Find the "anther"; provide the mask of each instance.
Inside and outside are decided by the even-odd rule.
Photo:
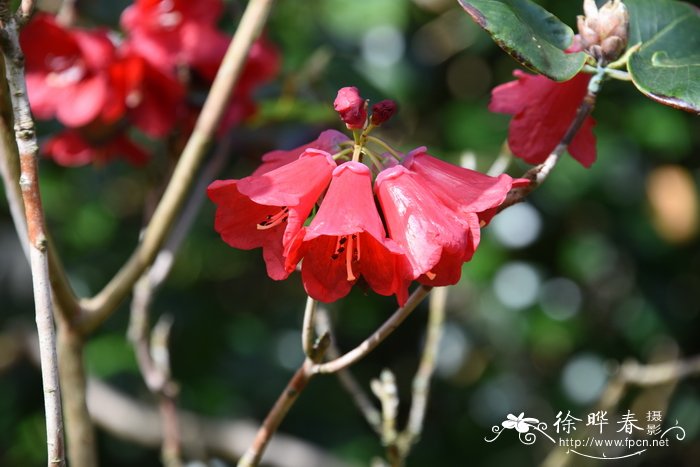
[[[257,230],[266,230],[274,227],[283,223],[287,221],[289,210],[287,206],[282,207],[280,211],[273,215],[267,215],[264,221],[257,224]]]

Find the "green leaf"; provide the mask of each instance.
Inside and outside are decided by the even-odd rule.
[[[459,0],[460,4],[475,21],[491,35],[495,42],[521,64],[556,81],[564,81],[570,79],[580,71],[587,57],[584,53],[565,54],[564,50],[572,43],[574,31],[545,9],[529,0]]]
[[[626,0],[630,15],[630,44],[642,43],[640,49],[631,55],[628,64],[628,69],[635,85],[643,94],[663,104],[682,109],[691,112],[700,113],[700,11],[688,4],[666,0]]]
[[[694,7],[689,4],[682,2],[670,0],[624,0],[624,3],[628,10],[630,18],[628,44],[633,45],[650,40],[669,24],[681,17],[693,13]]]

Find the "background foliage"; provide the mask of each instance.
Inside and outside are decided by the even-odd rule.
[[[509,209],[486,230],[475,258],[464,266],[464,280],[450,291],[448,322],[422,440],[409,459],[409,465],[537,465],[547,453],[549,445],[522,446],[515,436],[504,436],[491,445],[482,440],[509,413],[523,413],[551,423],[559,409],[583,418],[603,390],[609,370],[628,357],[646,362],[700,353],[700,247],[697,186],[700,181],[700,127],[697,117],[645,100],[629,83],[610,82],[605,85],[596,105],[598,160],[589,171],[566,157],[527,204]],[[455,0],[306,0],[278,0],[267,33],[284,51],[282,78],[258,94],[263,109],[254,120],[234,131],[234,147],[221,179],[248,175],[264,151],[306,142],[327,126],[340,127],[330,105],[339,86],[355,85],[370,99],[393,98],[401,104],[398,118],[381,131],[403,151],[426,144],[432,154],[455,162],[475,157],[478,168],[487,170],[506,136],[508,117],[487,112],[490,88],[509,80],[515,65],[465,13]],[[213,230],[213,207],[207,202],[154,306],[155,313],[173,315],[172,360],[174,376],[181,384],[180,406],[203,414],[261,420],[302,358],[299,333],[305,296],[298,275],[279,283],[267,279],[259,251],[243,252],[227,247]],[[92,294],[108,280],[135,246],[142,220],[173,164],[158,141],[149,141],[154,160],[143,170],[119,162],[103,167],[61,168],[48,161],[42,164],[42,190],[48,222],[77,292]],[[16,350],[3,335],[33,321],[30,273],[15,236],[5,202],[0,203],[0,433],[0,465],[25,467],[44,463],[40,373],[28,362],[14,360]],[[282,431],[305,438],[350,461],[363,464],[383,450],[334,377],[315,378],[282,425]],[[87,344],[89,371],[136,397],[149,399],[125,336],[128,315],[126,303]],[[624,465],[694,466],[700,449],[700,381],[691,379],[677,385],[664,416],[686,428],[687,438],[667,448],[652,450]],[[427,312],[424,305],[387,342],[353,369],[365,386],[386,366],[395,371],[404,403],[408,402]],[[334,317],[341,348],[349,348],[372,332],[394,309],[394,300],[355,290],[346,300],[327,306]],[[159,454],[99,433],[103,466],[156,465]],[[81,23],[117,25],[125,0],[80,2]],[[541,1],[542,5],[573,27],[580,2]],[[225,28],[230,30],[243,5],[231,0]],[[634,391],[624,401],[624,408],[640,408]],[[508,173],[520,175],[527,167],[514,162]],[[56,130],[52,124],[42,124],[40,136]]]

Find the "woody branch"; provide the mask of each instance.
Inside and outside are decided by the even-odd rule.
[[[56,346],[56,336],[54,324],[48,258],[46,247],[47,241],[45,231],[38,176],[38,147],[33,119],[30,110],[24,78],[24,56],[19,44],[19,26],[28,19],[34,9],[34,3],[30,1],[23,1],[17,14],[13,15],[10,10],[9,1],[3,0],[0,4],[0,20],[2,24],[0,43],[5,64],[5,72],[12,103],[14,121],[15,137],[20,159],[20,184],[27,222],[27,235],[33,284],[37,328],[40,346],[40,354],[46,422],[48,466],[65,466],[64,452],[63,427]]]
[[[82,333],[89,333],[108,317],[129,293],[141,274],[151,265],[172,226],[189,191],[195,176],[214,135],[235,86],[240,76],[251,46],[262,30],[271,9],[273,0],[250,0],[217,74],[206,101],[191,135],[183,151],[169,183],[149,223],[135,252],[108,284],[96,296],[80,301],[84,314],[81,326]]]

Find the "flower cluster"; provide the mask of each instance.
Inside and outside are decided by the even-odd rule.
[[[433,286],[451,285],[459,280],[463,263],[471,259],[480,240],[480,230],[490,219],[513,185],[514,180],[507,175],[492,177],[447,163],[429,155],[425,148],[416,149],[404,157],[382,141],[368,135],[372,129],[390,118],[396,108],[393,102],[383,101],[372,107],[368,115],[366,102],[355,88],[344,88],[339,91],[335,106],[342,119],[353,132],[353,141],[333,129],[325,131],[313,143],[288,151],[274,151],[263,156],[263,164],[250,176],[237,180],[217,180],[208,187],[208,196],[217,205],[215,229],[230,246],[243,249],[262,248],[269,277],[278,280],[287,278],[301,261],[301,276],[307,293],[314,299],[329,302],[342,298],[360,281],[382,295],[396,295],[399,304],[405,304],[411,281]],[[380,156],[369,146],[374,142],[391,152]],[[372,169],[361,162],[365,158],[372,162]]]
[[[67,129],[44,144],[44,151],[61,165],[81,165],[91,162],[102,162],[118,156],[137,164],[147,161],[146,153],[128,138],[128,129],[133,126],[151,138],[162,138],[176,130],[188,132],[199,109],[190,97],[200,87],[210,86],[231,39],[215,28],[223,9],[222,0],[203,0],[196,2],[180,0],[137,0],[122,13],[123,37],[112,31],[101,29],[88,30],[64,26],[50,15],[38,13],[21,32],[20,39],[26,58],[26,79],[31,108],[37,118],[58,120]],[[273,77],[279,68],[279,53],[266,39],[259,39],[253,47],[222,124],[224,130],[251,115],[256,110],[251,95],[255,87]]]

